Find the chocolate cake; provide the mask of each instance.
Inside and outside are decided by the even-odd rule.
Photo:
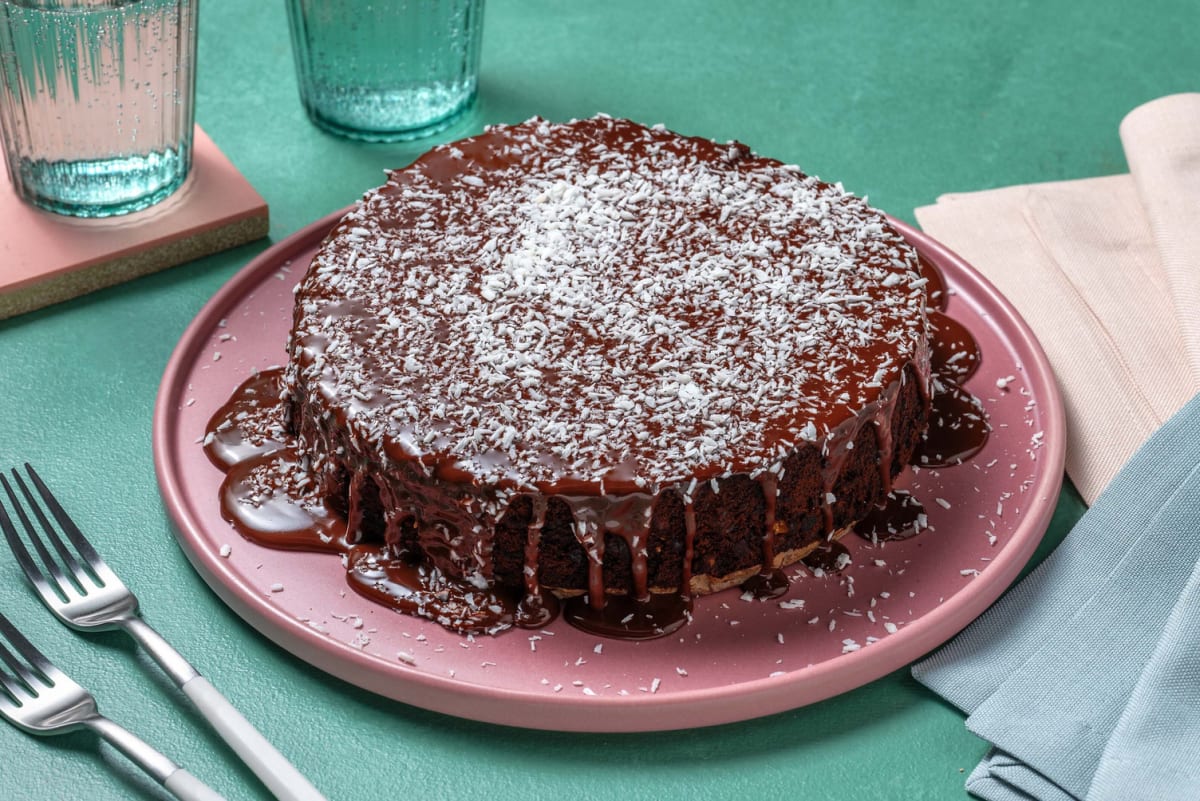
[[[536,119],[435,148],[371,192],[331,231],[298,288],[284,386],[297,452],[320,497],[346,518],[349,540],[386,542],[386,551],[482,590],[509,587],[533,603],[547,590],[559,597],[584,594],[595,611],[616,597],[637,600],[711,592],[753,579],[776,587],[780,568],[837,536],[881,502],[921,436],[929,409],[929,326],[924,285],[915,251],[862,199],[736,143],[723,144],[603,116],[559,125]]]

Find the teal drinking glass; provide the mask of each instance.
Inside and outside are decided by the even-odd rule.
[[[453,124],[471,107],[476,95],[484,0],[286,0],[302,105],[315,125],[336,134],[365,141],[403,141],[430,135]]]
[[[194,72],[197,0],[0,0],[0,129],[9,176],[19,197],[52,212],[83,217],[103,217],[133,212],[163,200],[182,185],[191,167],[194,112]]]

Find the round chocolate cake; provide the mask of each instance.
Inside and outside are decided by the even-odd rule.
[[[345,515],[351,536],[377,541],[477,588],[512,587],[529,597],[586,593],[597,609],[609,598],[705,593],[765,575],[836,536],[881,501],[919,439],[928,415],[929,331],[924,285],[915,251],[862,199],[735,143],[721,144],[602,116],[558,125],[536,119],[435,148],[371,192],[332,230],[298,288],[285,385],[294,433],[321,495]]]

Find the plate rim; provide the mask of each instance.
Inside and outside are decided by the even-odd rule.
[[[910,663],[955,636],[1007,590],[1036,551],[1049,525],[1061,491],[1065,458],[1065,410],[1051,366],[1035,335],[1014,307],[985,276],[943,244],[894,217],[887,218],[909,243],[939,266],[947,264],[973,284],[971,297],[987,306],[999,329],[1021,346],[1013,349],[1038,400],[1046,434],[1023,518],[1004,548],[972,582],[971,591],[959,592],[906,626],[901,632],[866,648],[777,676],[667,693],[621,696],[540,695],[521,690],[470,683],[430,672],[407,669],[324,637],[258,594],[237,591],[242,581],[213,551],[195,546],[205,529],[190,515],[170,437],[181,410],[175,401],[180,386],[222,313],[244,298],[245,290],[260,283],[262,273],[319,244],[352,205],[319,218],[265,249],[239,270],[201,307],[179,338],[165,369],[154,405],[152,445],[159,490],[175,528],[175,538],[193,568],[222,602],[263,636],[314,667],[368,691],[429,710],[480,721],[542,730],[603,733],[666,731],[743,721],[808,705],[860,687]],[[688,708],[685,725],[674,725],[670,709]],[[606,706],[604,715],[586,714]],[[858,677],[846,687],[846,674]]]

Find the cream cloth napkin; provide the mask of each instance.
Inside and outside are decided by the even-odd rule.
[[[1066,473],[1090,505],[1136,449],[1200,388],[1200,94],[1180,94],[1155,100],[1130,112],[1119,128],[1131,174],[940,196],[935,205],[916,209],[916,218],[925,231],[963,256],[1008,297],[1036,333],[1055,371],[1065,401],[1068,429]]]

